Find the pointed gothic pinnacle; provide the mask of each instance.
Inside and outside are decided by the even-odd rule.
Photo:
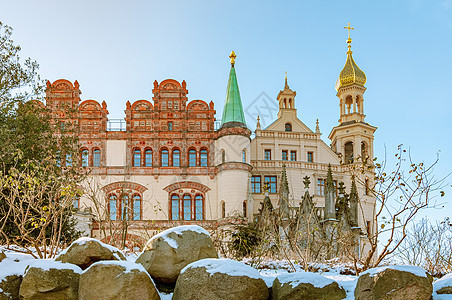
[[[287,78],[287,70],[285,73],[285,85],[284,89],[289,89]]]
[[[257,119],[256,130],[261,130],[260,118],[258,114]]]
[[[319,125],[319,121],[317,117],[316,124],[316,133],[320,133]]]
[[[350,200],[351,202],[356,201],[357,203],[358,199],[358,196],[357,189],[354,176],[352,178],[352,182],[350,194]]]
[[[325,185],[325,192],[329,191],[334,189],[334,185],[333,181],[332,174],[331,164],[328,165],[327,177]]]
[[[286,167],[285,163],[283,163],[282,170],[281,187],[281,189],[285,188],[288,192],[288,182],[286,172]]]

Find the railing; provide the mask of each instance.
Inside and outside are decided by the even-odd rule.
[[[285,132],[265,131],[260,131],[258,136],[267,137],[286,138],[290,138],[301,139],[299,138],[308,139],[318,139],[319,135],[315,133],[305,133]]]
[[[282,168],[283,164],[285,164],[287,168],[292,168],[307,169],[315,171],[328,171],[328,164],[322,163],[312,163],[300,161],[292,161],[270,160],[252,160],[251,165],[256,168]],[[335,165],[331,166],[333,172],[342,172],[346,170],[342,165],[339,166]]]
[[[126,131],[126,123],[124,119],[109,119],[107,122],[107,131]]]

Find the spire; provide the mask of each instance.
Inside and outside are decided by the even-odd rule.
[[[288,204],[289,198],[289,190],[287,177],[286,172],[286,167],[285,163],[283,163],[282,170],[281,181],[280,192],[280,196],[279,205],[280,215],[282,219],[287,219],[289,215],[289,202]]]
[[[290,89],[288,85],[287,78],[287,71],[285,71],[285,85],[284,89]]]
[[[226,99],[222,118],[221,127],[241,127],[246,128],[246,123],[243,110],[240,94],[237,82],[236,74],[234,65],[236,56],[233,50],[229,56],[230,58],[231,68],[229,76]]]
[[[355,180],[354,175],[352,178],[352,184],[350,194],[350,202],[351,220],[352,226],[358,226],[358,195]]]
[[[334,181],[333,183],[331,164],[330,165],[329,163],[328,168],[327,176],[324,189],[325,189],[325,219],[334,219],[336,218],[335,207],[335,194]]]
[[[348,43],[347,59],[345,65],[336,83],[336,90],[344,86],[355,84],[363,86],[366,82],[366,76],[364,72],[358,67],[354,60],[352,56],[353,51],[351,51],[351,44],[352,40],[350,36],[350,30],[355,29],[352,27],[350,27],[350,23],[348,23],[348,27],[343,27],[348,30],[348,34],[347,45]]]
[[[258,114],[257,119],[256,130],[261,130],[260,118]]]

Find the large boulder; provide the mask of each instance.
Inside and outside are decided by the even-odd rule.
[[[272,299],[279,300],[285,299],[296,300],[308,299],[329,300],[338,300],[346,298],[346,293],[344,289],[339,286],[337,282],[314,273],[304,272],[298,272],[294,273],[279,275],[273,283],[272,290]]]
[[[82,237],[72,243],[68,248],[61,252],[55,260],[60,261],[65,263],[69,263],[77,265],[84,270],[94,263],[98,261],[111,260],[126,260],[122,252],[117,248],[107,244],[103,243],[96,239],[86,237]]]
[[[437,280],[433,283],[433,289],[436,294],[452,294],[452,273],[450,273]]]
[[[269,296],[268,288],[259,273],[251,267],[239,262],[228,259],[202,259],[186,266],[181,272],[177,280],[172,300],[182,300],[186,299],[195,300],[199,299],[220,300],[266,300]]]
[[[140,264],[124,261],[104,261],[95,263],[82,273],[80,278],[79,293],[79,300],[101,299],[105,300],[122,299],[145,300],[159,300],[160,296],[151,278],[144,268]]]
[[[28,266],[28,263],[25,261],[19,261],[17,262],[10,258],[4,258],[0,263],[0,300],[19,300],[19,291],[23,276],[25,274],[25,270]]]
[[[194,225],[186,225],[172,228],[162,232],[154,236],[149,240],[140,256],[137,258],[136,262],[142,264],[152,277],[160,282],[167,283],[175,283],[181,270],[189,264],[195,261],[206,258],[219,258],[209,234],[204,228]]]
[[[57,262],[49,260],[37,260],[30,264],[23,278],[20,288],[20,299],[27,300],[45,300],[49,299],[56,300],[78,300],[78,294],[79,278],[82,271],[78,266],[72,264]]]
[[[433,288],[432,284],[433,278],[429,273],[420,267],[410,266],[387,266],[370,269],[362,273],[358,279],[354,295],[356,300],[372,299],[376,300],[380,299],[391,300],[423,300],[421,299],[429,300],[432,295]]]

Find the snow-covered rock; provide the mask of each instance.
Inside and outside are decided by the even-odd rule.
[[[82,271],[78,266],[72,264],[53,261],[54,260],[34,260],[36,261],[31,261],[29,266],[26,270],[19,291],[20,299],[29,300],[35,299],[76,300],[78,299],[78,294],[79,278]]]
[[[370,269],[364,272],[359,276],[355,291],[355,299],[359,300],[364,299],[383,299],[387,300],[392,299],[402,300],[407,299],[425,299],[427,300],[431,298],[433,289],[432,283],[433,279],[431,275],[422,268],[413,266],[386,266]]]
[[[160,296],[151,278],[142,265],[126,261],[100,261],[95,263],[85,270],[80,277],[79,292],[79,300],[100,299],[116,299],[159,300]]]
[[[29,266],[28,262],[16,261],[6,256],[0,263],[0,299],[19,299],[19,290],[25,270]]]
[[[142,264],[152,277],[160,282],[169,283],[175,283],[180,272],[187,265],[195,261],[206,258],[219,258],[209,234],[204,228],[196,225],[186,225],[172,228],[164,231],[154,236],[149,240],[144,249],[135,262]]]
[[[277,277],[273,283],[272,292],[272,299],[315,299],[336,300],[343,299],[347,296],[345,290],[338,285],[338,283],[333,280],[317,274],[308,272],[296,272],[281,275]]]
[[[117,248],[107,244],[103,243],[96,239],[86,237],[82,237],[72,243],[67,249],[63,250],[55,260],[73,264],[77,265],[83,269],[85,269],[95,262],[99,261],[108,260],[126,260],[126,259],[122,252]]]
[[[264,281],[258,271],[251,267],[239,262],[228,259],[202,259],[186,266],[181,272],[177,281],[173,296],[174,300],[190,299],[231,300],[240,300],[244,299],[255,300],[266,300],[269,295],[268,289]]]
[[[433,287],[434,293],[439,294],[448,294],[452,294],[452,273],[450,273],[437,280],[433,283]],[[451,295],[451,299],[452,299],[452,295]]]

